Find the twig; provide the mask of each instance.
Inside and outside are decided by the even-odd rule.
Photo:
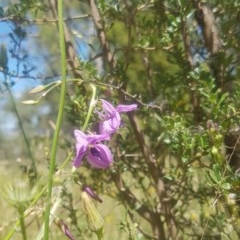
[[[116,67],[116,62],[110,49],[109,44],[106,37],[104,30],[104,26],[98,9],[94,0],[89,0],[90,10],[91,8],[91,13],[94,23],[96,27],[98,36],[101,44],[103,48],[103,51],[104,57],[109,66],[110,70],[113,71]]]
[[[21,18],[20,21],[23,22],[31,23],[36,24],[55,23],[59,20],[57,19],[50,19],[46,18],[40,19],[29,19]],[[74,20],[76,20],[88,18],[91,16],[88,14],[84,14],[84,15],[69,17],[64,18],[63,20],[64,22]],[[0,18],[0,22],[11,21],[17,20],[15,19],[17,18],[13,15],[14,16],[3,17],[5,18]]]

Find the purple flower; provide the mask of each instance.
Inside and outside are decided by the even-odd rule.
[[[133,110],[137,109],[137,105],[136,104],[126,105],[119,105],[115,108],[108,102],[105,100],[101,99],[102,105],[104,112],[105,113],[99,113],[100,118],[103,120],[99,125],[99,130],[101,134],[112,134],[116,132],[121,126],[122,122],[121,121],[120,113],[133,111]]]
[[[82,132],[78,130],[74,130],[74,134],[77,141],[76,146],[76,156],[74,160],[73,159],[73,164],[76,168],[80,166],[83,158],[86,154],[87,156],[87,160],[93,167],[98,168],[104,169],[109,167],[113,161],[113,158],[110,149],[105,145],[99,142],[106,140],[110,140],[110,139],[109,135],[104,134],[98,135],[87,135]]]

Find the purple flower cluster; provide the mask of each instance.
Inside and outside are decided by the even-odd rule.
[[[73,162],[73,166],[77,168],[81,165],[82,159],[87,155],[87,160],[93,167],[103,169],[107,168],[111,165],[113,161],[113,157],[109,148],[101,142],[104,141],[108,141],[111,139],[111,135],[115,133],[122,125],[121,116],[120,118],[120,113],[129,112],[137,109],[137,104],[125,105],[118,105],[115,109],[111,104],[105,100],[101,99],[102,106],[103,112],[99,112],[98,114],[101,120],[99,127],[99,134],[91,134],[87,135],[79,130],[75,130],[74,133],[77,142],[76,145],[76,156]]]

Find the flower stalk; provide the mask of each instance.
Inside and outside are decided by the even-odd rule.
[[[50,159],[50,165],[48,177],[48,187],[47,202],[45,212],[45,221],[44,236],[44,240],[48,240],[49,238],[49,222],[51,206],[51,202],[53,183],[53,177],[55,169],[55,165],[57,149],[59,136],[63,117],[64,105],[65,101],[66,85],[66,54],[65,47],[64,32],[63,11],[63,2],[62,0],[58,0],[58,18],[59,38],[60,42],[61,60],[62,81],[61,88],[59,107],[56,125],[56,127],[53,138],[53,142],[51,150]]]
[[[90,104],[88,111],[87,116],[84,123],[82,130],[85,131],[89,122],[91,116],[96,100],[95,101],[96,95],[96,86],[94,84],[90,84],[90,86],[92,89],[92,96]]]
[[[23,240],[27,240],[26,228],[25,223],[24,210],[25,209],[21,207],[18,209],[19,215],[19,219],[21,228],[22,236]]]

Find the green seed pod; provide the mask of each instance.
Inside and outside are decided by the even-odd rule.
[[[87,192],[83,191],[81,194],[81,199],[82,197],[83,204],[87,219],[89,229],[94,232],[98,234],[100,232],[102,232],[104,224],[104,221],[97,209],[94,203],[94,202],[93,198],[90,197]]]

